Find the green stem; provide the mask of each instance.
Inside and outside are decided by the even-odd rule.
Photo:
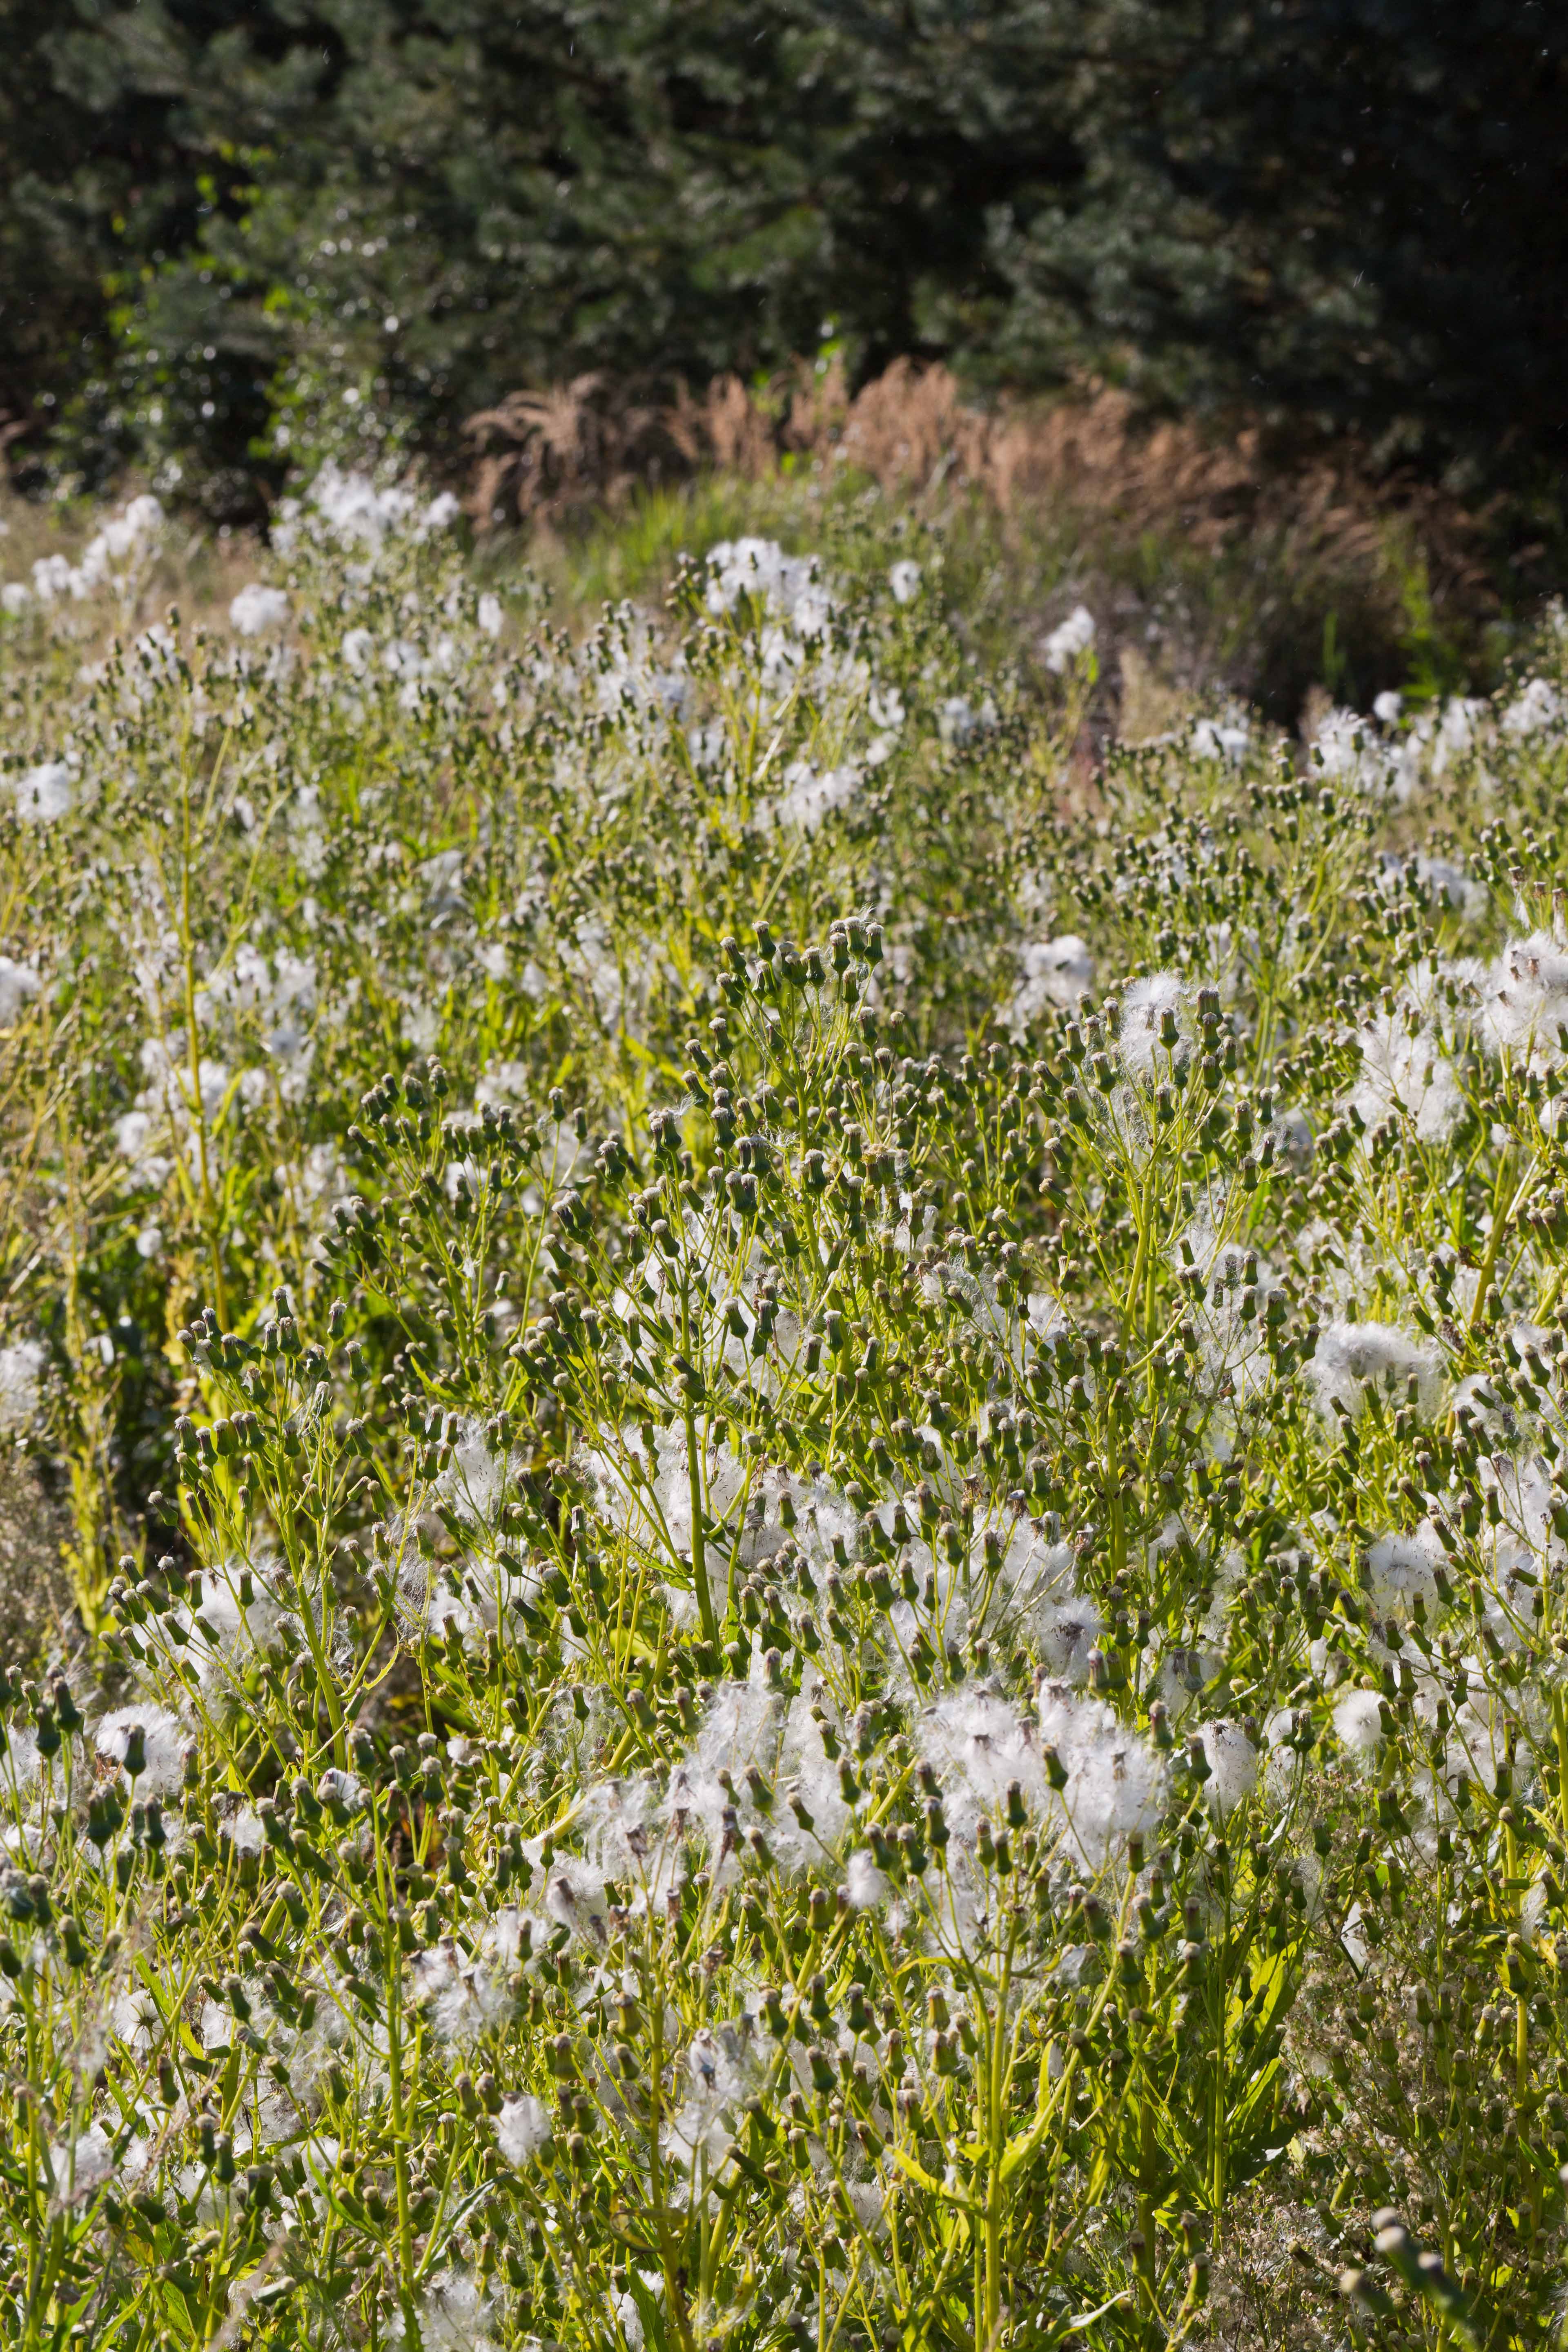
[[[416,2352],[422,2342],[414,2300],[414,2236],[408,2178],[408,2144],[404,2101],[403,2047],[401,2003],[403,1957],[397,1926],[393,1914],[381,1808],[377,1804],[374,1819],[378,1885],[385,1925],[384,1938],[384,1976],[387,1990],[387,2038],[389,2094],[397,2210],[399,2291],[405,2326]]]
[[[188,747],[182,745],[181,955],[191,1116],[197,1149],[197,1175],[213,1285],[213,1306],[221,1325],[226,1326],[228,1319],[222,1261],[220,1224],[212,1187],[205,1109],[201,1092],[201,1054],[195,1000],[195,941],[192,929],[191,908],[195,845],[193,840]]]
[[[1467,1328],[1469,1335],[1473,1337],[1479,1326],[1514,1195],[1510,1172],[1510,1154],[1505,1150],[1500,1157],[1494,1191],[1492,1219],[1478,1278],[1475,1298]]]
[[[650,2092],[648,2119],[649,2182],[668,2311],[673,2315],[681,2352],[692,2352],[692,2340],[685,2300],[670,2236],[668,2214],[663,2183],[661,2089],[664,2059],[663,2047],[664,1998],[655,1969],[650,1971],[657,1979],[651,1994],[644,1984],[650,2038]]]
[[[717,1643],[717,1631],[708,1578],[700,1450],[694,1413],[689,1404],[684,1414],[691,1520],[691,1555],[694,1583],[704,1639],[710,1644]]]

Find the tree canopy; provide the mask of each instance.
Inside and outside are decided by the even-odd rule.
[[[0,100],[0,403],[35,447],[47,426],[90,469],[135,455],[170,464],[216,508],[242,501],[258,466],[279,461],[300,404],[390,416],[427,445],[512,385],[596,369],[689,379],[772,367],[835,333],[864,373],[903,352],[947,358],[978,382],[1035,387],[1107,370],[1182,405],[1237,402],[1356,431],[1371,445],[1474,481],[1552,470],[1561,463],[1568,282],[1562,21],[1540,1],[1244,0],[535,0],[521,14],[492,0],[83,0],[53,25],[21,0],[0,0],[9,72]]]

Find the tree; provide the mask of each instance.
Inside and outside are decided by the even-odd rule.
[[[1013,294],[991,363],[1026,378],[1071,361],[1086,328],[1135,355],[1134,370],[1168,391],[1239,395],[1383,436],[1389,450],[1495,474],[1506,459],[1563,461],[1565,421],[1560,389],[1568,355],[1568,147],[1562,131],[1568,66],[1562,20],[1535,0],[1477,0],[1459,9],[1409,0],[1272,0],[1265,6],[1176,3],[1115,12],[1150,53],[1141,75],[1121,57],[1090,78],[1087,182],[1066,199],[1046,185],[1023,192],[990,222],[991,256]]]
[[[34,322],[12,369],[14,407],[69,386],[76,447],[102,460],[132,446],[178,463],[220,505],[258,455],[282,462],[293,408],[398,421],[437,447],[464,415],[518,383],[597,369],[692,379],[776,364],[814,345],[830,318],[866,373],[901,352],[947,357],[982,381],[1037,386],[1109,368],[1168,401],[1246,404],[1358,432],[1390,453],[1495,478],[1560,464],[1568,257],[1561,116],[1565,41],[1541,1],[1245,0],[538,0],[522,13],[490,0],[264,0],[257,8],[150,0],[91,7],[68,34],[22,39],[23,81],[41,122],[9,158],[4,295]]]

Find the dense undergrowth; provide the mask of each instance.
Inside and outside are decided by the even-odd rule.
[[[25,2346],[878,2347],[1540,2344],[1559,2320],[1568,2137],[1565,1331],[1568,927],[1556,878],[1568,695],[1557,632],[1501,698],[1329,714],[1308,757],[1228,710],[1085,766],[1093,628],[1074,614],[1035,676],[980,669],[948,604],[942,540],[874,509],[830,516],[815,560],[732,541],[687,565],[663,611],[618,606],[574,641],[524,582],[482,589],[454,546],[447,507],[326,475],[217,631],[131,625],[100,659],[104,616],[131,612],[163,525],[145,506],[6,609],[0,1088],[7,1126],[0,1404],[19,1448],[69,1487],[78,1640],[18,1624],[5,1686],[0,2336]]]

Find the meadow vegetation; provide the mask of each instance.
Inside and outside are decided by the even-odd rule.
[[[1056,2347],[1539,2346],[1559,2324],[1568,2206],[1568,923],[1560,876],[1568,642],[1553,614],[1487,698],[1420,674],[1363,714],[1323,700],[1307,746],[1237,704],[1191,698],[1139,744],[1108,742],[1096,615],[1063,602],[1027,639],[973,619],[986,573],[966,543],[872,492],[719,492],[677,562],[657,520],[625,562],[663,591],[585,609],[601,538],[554,617],[541,576],[468,551],[451,498],[326,466],[252,545],[192,557],[156,500],[133,500],[0,591],[5,743],[0,838],[0,1371],[8,1661],[0,1674],[0,2337],[21,2346],[936,2352]],[[203,618],[160,605],[182,562]]]

